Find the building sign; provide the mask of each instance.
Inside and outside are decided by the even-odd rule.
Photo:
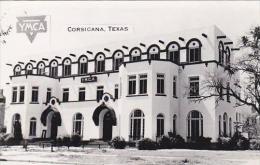
[[[43,33],[47,32],[47,21],[45,21],[45,15],[40,15],[42,16],[31,16],[17,17],[18,21],[16,24],[17,32],[18,33],[25,33],[30,41],[32,43],[35,38],[38,32],[39,33]]]
[[[87,77],[81,78],[81,83],[93,82],[97,82],[97,77],[95,76],[89,76],[91,77]]]

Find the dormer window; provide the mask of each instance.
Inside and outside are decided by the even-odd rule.
[[[105,55],[102,53],[98,53],[96,56],[96,60],[95,58],[96,62],[96,73],[100,73],[105,72]]]
[[[113,61],[114,71],[118,71],[121,64],[123,63],[124,59],[124,53],[120,50],[118,50],[114,52],[113,57]]]
[[[70,76],[71,74],[71,60],[69,58],[65,58],[63,61],[63,76]]]
[[[136,47],[137,48],[133,48],[130,52],[130,57],[131,61],[135,62],[136,61],[140,61],[141,59],[141,53],[142,55],[141,49]]]
[[[57,77],[58,75],[58,62],[56,60],[52,60],[50,63],[50,73],[49,71],[50,77]]]
[[[21,66],[20,65],[16,65],[14,68],[14,75],[16,76],[21,75]]]
[[[172,42],[170,43],[169,43],[166,49],[167,51],[167,59],[173,62],[178,63],[179,63],[180,59],[179,55],[180,56],[179,46],[180,47],[178,43],[176,42]]]
[[[192,62],[197,62],[201,61],[201,44],[199,40],[195,39],[191,39],[187,44],[187,62],[194,63]]]
[[[219,62],[220,64],[224,64],[224,59],[225,61],[224,56],[224,51],[225,53],[224,48],[223,42],[220,41],[219,44],[218,48],[219,50]]]
[[[28,75],[32,75],[33,73],[33,65],[30,63],[29,62],[26,66],[26,74]]]
[[[80,75],[84,75],[87,74],[88,67],[87,63],[88,61],[87,56],[81,56],[79,59],[78,63],[79,62],[78,66],[79,64],[78,72]]]
[[[37,74],[40,75],[44,75],[45,73],[45,64],[43,62],[39,62],[37,66]]]
[[[230,51],[229,47],[226,47],[226,65],[229,66],[230,64]]]
[[[160,50],[159,46],[155,45],[153,45],[149,47],[147,53],[148,51],[148,55],[149,57],[148,58],[152,60],[159,60],[160,58]]]

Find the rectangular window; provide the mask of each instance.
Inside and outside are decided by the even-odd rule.
[[[134,75],[130,76],[129,77],[128,90],[128,94],[131,95],[137,94],[136,93],[136,76]]]
[[[157,94],[164,94],[164,85],[165,87],[164,82],[164,77],[165,79],[164,74],[157,74]]]
[[[141,61],[141,56],[132,56],[132,61],[136,62],[137,61]]]
[[[97,61],[97,71],[98,73],[106,71],[105,70],[105,61],[103,60],[99,60],[101,61]]]
[[[170,61],[172,61],[178,63],[179,61],[179,51],[175,50],[177,51],[170,51],[168,52],[170,56]]]
[[[12,100],[13,104],[15,102],[17,102],[17,87],[13,87],[12,90]]]
[[[177,86],[177,78],[175,75],[173,78],[173,96],[176,97],[177,97],[177,88],[176,90]]]
[[[50,76],[53,77],[57,77],[58,75],[58,67],[50,67]]]
[[[97,101],[101,100],[104,92],[104,87],[102,86],[98,86],[97,89]]]
[[[117,99],[118,99],[118,93],[119,87],[118,89],[118,84],[115,84],[115,93],[114,98]]]
[[[144,75],[139,75],[139,94],[146,94],[147,92],[147,74],[142,74]]]
[[[69,100],[69,88],[64,88],[63,91],[63,100],[62,98],[63,102],[68,102]]]
[[[200,52],[199,48],[190,48],[189,51],[189,58],[190,62],[196,62],[200,61]]]
[[[87,63],[80,63],[80,74],[82,75],[87,74]]]
[[[64,76],[70,76],[71,74],[71,65],[64,65]]]
[[[80,89],[79,87],[79,101],[85,101],[85,87],[81,87]]]
[[[115,58],[114,70],[117,71],[119,70],[119,68],[123,61],[123,58]]]
[[[191,77],[189,78],[190,88],[190,97],[198,97],[199,95],[199,77],[197,76],[195,77]]]
[[[19,102],[24,102],[24,92],[25,88],[26,87],[22,86],[20,88],[20,93]]]
[[[230,84],[231,83],[227,82],[227,102],[230,102]]]
[[[49,102],[51,98],[52,93],[51,95],[52,89],[51,88],[47,88],[46,101],[47,102]]]
[[[32,87],[32,97],[31,102],[34,103],[38,103],[38,97],[39,91],[39,87]]]

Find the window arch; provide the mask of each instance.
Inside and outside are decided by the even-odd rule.
[[[37,66],[37,74],[40,75],[44,75],[45,73],[45,66],[44,61],[43,63],[42,61],[38,63]]]
[[[71,59],[67,58],[64,59],[62,65],[63,63],[63,76],[70,76],[71,74]]]
[[[227,133],[228,126],[227,128],[228,124],[228,118],[227,113],[224,113],[223,118],[223,136],[227,137],[225,136],[229,135]]]
[[[159,60],[160,58],[160,49],[158,45],[153,44],[153,45],[150,46],[147,51],[148,57],[148,59],[155,60]]]
[[[21,71],[22,69],[20,65],[19,64],[15,65],[13,72],[14,70],[14,75],[17,75],[15,76],[20,75],[21,75]]]
[[[180,47],[178,43],[174,41],[173,41],[169,43],[166,48],[167,58],[169,60],[173,62],[179,63],[180,61]]]
[[[144,113],[140,110],[134,110],[130,115],[130,139],[133,140],[138,140],[144,137],[145,125],[145,117]]]
[[[30,63],[28,63],[25,68],[26,68],[26,74],[28,75],[32,75],[33,73],[33,65]]]
[[[35,116],[34,118],[33,116],[30,120],[30,125],[29,136],[36,136],[36,124],[37,124]]]
[[[232,118],[230,116],[229,121],[229,137],[232,137]]]
[[[83,75],[87,74],[88,68],[88,60],[87,56],[83,55],[79,57],[78,62],[78,74]]]
[[[119,50],[116,50],[113,55],[113,65],[114,71],[118,71],[120,66],[124,61],[124,55],[123,51]]]
[[[131,49],[130,52],[130,60],[133,61],[140,61],[141,60],[141,56],[142,52],[140,48],[136,47],[135,47]]]
[[[224,56],[224,51],[225,53],[224,49],[224,45],[222,41],[220,41],[218,46],[219,54],[219,62],[220,64],[224,64],[224,59],[225,61]]]
[[[175,113],[173,116],[173,134],[177,135],[175,134],[177,134],[177,116]]]
[[[197,62],[201,61],[201,49],[202,45],[200,41],[198,39],[194,38],[192,39],[190,39],[187,43],[186,47],[187,51],[187,62]]]
[[[83,131],[84,127],[83,129],[84,123],[84,119],[81,113],[76,113],[73,117],[73,132],[74,136],[76,134],[82,136],[83,136]]]
[[[12,133],[16,132],[16,130],[17,132],[19,128],[21,132],[21,118],[20,114],[17,113],[13,115],[12,120]]]
[[[96,73],[100,73],[105,72],[105,57],[104,53],[99,52],[99,54],[98,52],[95,58],[96,66],[95,64],[96,68]]]
[[[188,136],[191,140],[195,140],[199,138],[197,137],[203,136],[203,117],[201,113],[198,111],[194,110],[190,112],[189,111],[187,118],[188,132]]]
[[[49,70],[50,77],[57,77],[58,75],[58,64],[57,60],[52,60],[50,63],[50,72]]]
[[[156,136],[159,137],[163,135],[164,135],[164,115],[160,113],[160,114],[157,115],[157,132]]]
[[[222,133],[222,128],[221,124],[222,122],[222,118],[220,114],[219,117],[219,137],[221,137]]]
[[[226,65],[229,66],[230,64],[230,48],[228,47],[226,47],[226,52],[225,50],[226,54]]]

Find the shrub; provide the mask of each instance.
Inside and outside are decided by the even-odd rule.
[[[111,142],[112,147],[118,149],[124,149],[126,147],[126,143],[124,138],[119,136],[115,137],[114,137]]]
[[[185,148],[185,142],[184,138],[183,138],[179,135],[175,135],[177,136],[170,137],[171,145],[172,148]]]
[[[250,143],[249,148],[252,150],[260,150],[260,139],[252,139],[248,142]]]
[[[141,150],[156,150],[157,146],[156,142],[148,138],[144,138],[138,141],[138,149]]]
[[[81,136],[77,134],[73,135],[72,134],[71,141],[71,145],[75,147],[79,147],[81,144]]]
[[[71,138],[68,136],[64,136],[62,140],[63,145],[69,147],[70,147],[71,143]]]
[[[236,132],[233,137],[232,137],[230,142],[232,149],[245,150],[249,148],[249,140],[241,135],[239,132]]]
[[[200,136],[197,140],[196,142],[197,144],[197,148],[200,149],[209,149],[211,144],[211,139],[213,138]]]
[[[231,138],[227,137],[220,137],[219,136],[217,145],[219,149],[230,150],[232,149],[231,145],[230,141],[231,143]]]
[[[56,146],[60,147],[61,146],[63,145],[63,142],[61,137],[59,137],[56,141]]]
[[[172,147],[171,141],[170,137],[163,135],[163,137],[162,135],[158,141],[158,147],[162,149],[168,149]]]

